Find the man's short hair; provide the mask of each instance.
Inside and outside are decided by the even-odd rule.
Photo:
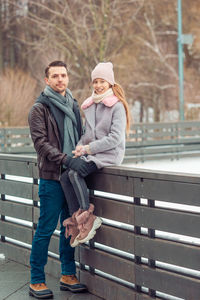
[[[47,77],[48,79],[49,75],[49,71],[50,67],[59,67],[57,66],[65,67],[68,72],[67,65],[62,61],[54,61],[52,62],[46,67],[45,72],[45,77]]]

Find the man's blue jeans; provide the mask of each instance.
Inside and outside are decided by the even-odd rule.
[[[62,224],[64,219],[68,218],[69,214],[67,204],[60,182],[51,180],[40,179],[39,189],[40,205],[40,215],[36,231],[34,237],[32,245],[32,249],[30,258],[31,272],[31,282],[32,284],[45,282],[45,277],[44,268],[47,262],[48,254],[48,248],[51,237],[57,225],[60,215],[60,238],[59,247],[61,266],[61,274],[66,275],[71,275],[76,273],[76,270],[74,258],[74,248],[71,247],[69,241],[71,240],[64,237],[65,229]]]

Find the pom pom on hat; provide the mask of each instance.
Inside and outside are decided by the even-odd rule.
[[[96,79],[99,78],[103,79],[110,83],[112,85],[116,84],[115,83],[113,68],[113,64],[111,62],[107,62],[105,63],[101,63],[97,64],[97,65],[94,69],[91,74],[92,82]]]

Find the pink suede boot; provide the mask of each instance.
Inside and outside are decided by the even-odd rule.
[[[90,206],[88,210],[84,211],[80,214],[76,216],[76,219],[78,224],[79,234],[76,238],[76,239],[78,242],[79,243],[83,243],[93,238],[96,233],[96,229],[97,229],[101,226],[102,222],[101,218],[98,217],[93,214],[94,209],[94,205],[92,204],[90,204]]]
[[[76,217],[81,214],[82,211],[79,208],[79,210],[73,213],[72,217],[69,218],[63,221],[63,226],[66,227],[65,233],[65,237],[67,238],[71,235],[70,243],[71,247],[74,247],[79,243],[75,242],[76,238],[79,234],[79,231],[77,222]]]

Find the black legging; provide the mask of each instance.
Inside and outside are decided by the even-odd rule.
[[[86,183],[84,178],[88,175],[96,171],[97,169],[96,164],[93,162],[87,162],[83,160],[83,164],[87,164],[87,173],[84,172],[84,177],[83,176],[80,175],[78,171],[75,171],[71,169],[68,169],[62,173],[60,181],[62,186],[68,206],[70,214],[71,215],[80,208],[86,210],[89,208],[89,195]]]

